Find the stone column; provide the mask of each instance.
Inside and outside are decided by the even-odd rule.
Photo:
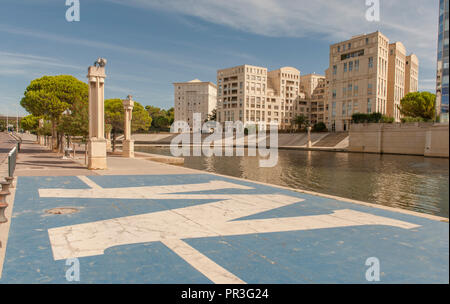
[[[99,58],[94,66],[90,66],[88,70],[89,94],[89,130],[88,153],[88,168],[91,170],[99,170],[107,168],[106,154],[106,140],[104,136],[105,121],[104,116],[104,82],[106,77],[105,70],[106,60]]]
[[[108,151],[112,149],[111,140],[111,132],[107,132],[106,134],[107,148]]]
[[[45,146],[45,135],[38,135],[38,140],[40,145]],[[43,128],[44,126],[44,121],[45,120],[41,119],[39,121],[39,128]]]
[[[134,101],[132,100],[132,96],[128,95],[127,99],[123,100],[124,112],[124,128],[123,151],[123,156],[129,158],[133,158],[134,156],[134,142],[131,138],[131,129],[132,113],[134,105]]]

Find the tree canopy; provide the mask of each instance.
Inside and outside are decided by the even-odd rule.
[[[307,118],[307,117],[302,114],[297,116],[293,119],[292,123],[296,125],[299,129],[301,129],[303,125],[308,126],[309,126],[309,122]]]
[[[37,117],[43,117],[44,119],[51,120],[52,126],[53,148],[55,149],[60,145],[62,133],[57,134],[57,130],[61,132],[72,130],[79,130],[75,128],[68,128],[66,120],[61,127],[59,125],[63,112],[72,108],[74,104],[82,105],[84,106],[88,104],[88,100],[89,88],[87,84],[69,75],[59,75],[57,76],[46,76],[33,80],[24,92],[24,96],[20,103],[29,113]],[[75,134],[67,133],[71,135],[77,135]]]
[[[81,100],[77,100],[70,106],[69,110],[70,112],[62,116],[60,122],[58,126],[58,131],[75,136],[81,136],[85,139],[89,134],[89,106],[88,101]]]
[[[121,99],[106,99],[105,102],[105,118],[106,124],[110,125],[111,131],[116,134],[118,133],[122,133],[124,129],[124,108]],[[131,128],[131,132],[142,131],[147,131],[152,123],[152,119],[149,114],[146,110],[140,103],[135,101],[134,104],[132,121]]]
[[[31,114],[25,117],[24,116],[20,122],[20,125],[23,130],[31,132],[36,132],[39,127],[39,120],[40,118],[35,116]]]
[[[41,78],[33,80],[26,89],[24,96],[20,103],[28,112],[36,116],[44,116],[48,119],[53,120],[58,120],[66,109],[68,109],[77,101],[88,102],[88,85],[69,75],[60,75],[58,76],[45,76]]]
[[[157,107],[151,106],[146,106],[145,108],[149,114],[152,119],[152,123],[151,127],[153,128],[160,129],[164,129],[171,128],[169,127],[173,124],[174,118],[174,109],[173,107],[168,110],[165,110]]]
[[[425,121],[432,121],[435,117],[435,109],[436,95],[428,92],[416,92],[407,94],[402,100],[399,108],[398,106],[400,112],[404,117],[417,118],[421,119]]]

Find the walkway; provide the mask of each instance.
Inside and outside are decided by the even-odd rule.
[[[8,154],[12,148],[16,145],[16,141],[13,137],[8,134],[4,132],[0,132],[0,164],[4,162]]]
[[[21,155],[17,171],[19,175],[2,274],[0,283],[71,283],[66,280],[66,272],[75,260],[79,263],[80,283],[367,283],[368,261],[380,261],[380,283],[448,283],[449,268],[448,223],[445,219],[308,192],[303,192],[144,160],[108,157],[108,170],[92,172],[82,168],[82,158],[78,162],[63,161],[29,143],[24,143],[25,153]]]

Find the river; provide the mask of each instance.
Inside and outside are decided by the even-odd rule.
[[[393,207],[446,217],[449,218],[449,160],[416,156],[343,153],[315,151],[279,150],[278,163],[276,167],[270,168],[259,168],[259,157],[185,157],[185,167],[257,181],[338,196]],[[134,150],[155,154],[170,155],[169,147],[136,146]]]

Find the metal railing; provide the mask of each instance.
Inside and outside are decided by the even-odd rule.
[[[16,166],[17,155],[19,147],[19,142],[16,147],[15,147],[9,152],[8,157],[8,173],[9,177],[13,177]]]

